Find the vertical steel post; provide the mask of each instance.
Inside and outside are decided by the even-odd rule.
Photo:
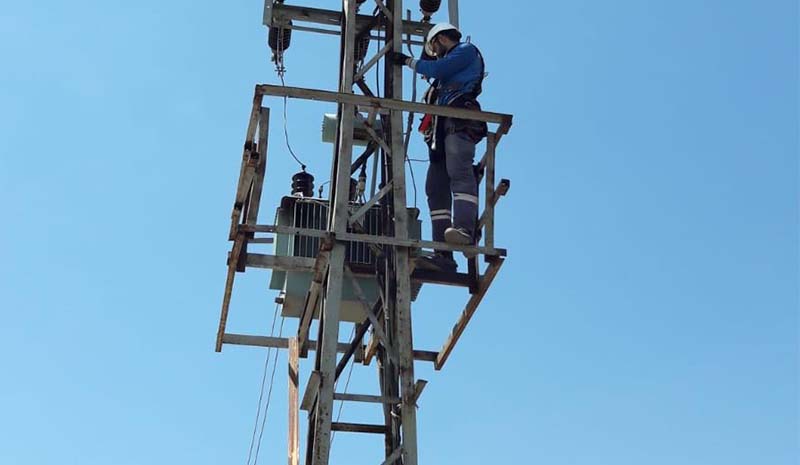
[[[315,412],[313,416],[314,426],[311,463],[315,465],[327,465],[329,461],[336,362],[344,270],[345,246],[343,242],[336,241],[330,253],[329,269],[324,301],[319,346],[318,370],[321,378]],[[329,226],[329,230],[335,234],[346,233],[349,213],[350,166],[352,161],[353,131],[355,108],[354,104],[340,104],[337,142],[334,158],[330,204],[332,208]],[[339,92],[352,93],[353,84],[356,14],[356,0],[343,0],[342,43]]]
[[[396,340],[399,356],[403,459],[403,465],[417,465],[417,437],[416,404],[411,313],[411,299],[409,249],[404,247],[394,247],[395,284],[396,288],[394,307],[395,315]],[[405,155],[403,136],[403,111],[395,110],[390,113],[391,129],[394,228],[395,238],[408,239],[408,218],[405,175]],[[393,51],[402,52],[403,0],[391,0],[390,5],[393,17],[392,35]],[[394,66],[392,80],[392,91],[388,98],[403,99],[403,67]]]
[[[448,4],[449,20],[450,23],[460,29],[459,20],[459,9],[458,0],[448,0]]]

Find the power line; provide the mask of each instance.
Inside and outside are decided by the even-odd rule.
[[[271,354],[272,348],[268,348],[265,360],[257,408],[257,412],[252,436],[248,454],[247,463],[249,465],[250,463],[257,433],[262,403],[268,368],[269,359]],[[273,336],[279,308],[279,304],[276,305],[271,325],[270,336]]]
[[[279,350],[276,349],[273,361],[273,365],[269,387],[267,398],[262,419],[261,431],[259,433],[253,465],[257,464],[262,438],[264,431],[273,388]],[[286,317],[282,317],[278,337],[282,337],[282,331]]]
[[[288,119],[287,114],[288,100],[288,96],[284,96],[283,101],[283,124],[284,130],[285,142],[290,154],[294,159],[301,167],[304,172],[307,166],[297,157],[292,148],[290,144],[288,132]],[[283,87],[286,87],[283,73],[279,73],[280,80]]]

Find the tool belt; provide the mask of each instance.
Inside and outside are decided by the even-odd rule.
[[[476,144],[480,142],[488,134],[488,125],[484,122],[465,119],[440,117],[425,115],[419,128],[425,137],[425,141],[429,148],[429,158],[431,162],[442,162],[445,158],[445,139],[448,134],[459,134]],[[462,95],[454,100],[448,106],[480,111],[480,105],[473,95]]]

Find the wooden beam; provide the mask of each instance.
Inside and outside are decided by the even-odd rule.
[[[456,118],[499,124],[510,127],[513,115],[464,109],[446,106],[431,105],[394,99],[371,97],[348,93],[343,93],[312,89],[266,84],[256,85],[256,94],[303,99],[336,103],[343,103],[381,109],[402,111]]]
[[[289,341],[288,372],[288,455],[288,465],[299,465],[299,345],[296,337],[291,337]]]
[[[246,254],[246,266],[251,268],[270,269],[281,271],[313,272],[315,268],[316,259],[312,258],[287,256],[280,256],[251,253]]]
[[[258,153],[254,178],[252,184],[252,190],[245,220],[246,224],[256,224],[261,201],[264,180],[266,170],[269,135],[269,120],[270,112],[269,108],[261,107],[259,113],[257,154]]]
[[[239,203],[239,186],[243,183],[241,182],[245,177],[248,166],[251,162],[251,154],[255,147],[257,142],[255,139],[258,124],[263,96],[257,93],[254,96],[244,144],[238,185],[231,217],[231,226],[229,234],[229,240],[233,241],[236,237],[236,227],[240,220],[242,211],[244,207],[243,203]]]
[[[228,271],[225,285],[221,312],[215,347],[215,352],[221,352],[230,306],[235,277],[238,261],[244,242],[244,234],[239,233],[234,242],[228,263]]]
[[[471,296],[464,310],[454,326],[438,355],[435,365],[435,370],[441,370],[479,305],[492,283],[503,263],[505,259],[497,258],[491,262],[479,284],[479,291],[475,294]]]

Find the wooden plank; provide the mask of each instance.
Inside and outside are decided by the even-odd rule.
[[[402,111],[479,121],[497,124],[507,123],[510,127],[513,115],[471,110],[446,106],[432,105],[395,99],[372,97],[354,94],[304,88],[265,84],[260,84],[256,87],[258,92],[264,95],[302,99],[336,103],[346,103],[371,108]]]
[[[246,224],[256,224],[261,201],[264,180],[267,162],[269,117],[270,113],[269,108],[262,107],[259,112],[257,152],[259,156],[256,163],[249,204],[247,210],[247,216],[245,220]]]
[[[288,444],[287,448],[288,452],[288,465],[299,465],[299,345],[296,337],[291,337],[289,341],[288,370]]]
[[[495,258],[489,265],[483,278],[481,279],[479,292],[471,296],[464,310],[457,321],[439,353],[435,365],[435,370],[441,370],[464,331],[466,327],[492,283],[503,263],[505,259],[499,258]]]
[[[320,372],[315,370],[311,374],[308,381],[300,407],[304,411],[310,411],[316,401],[320,386],[321,380],[321,376]]]
[[[331,424],[331,431],[373,434],[386,434],[386,429],[385,425],[370,425],[366,424],[344,423],[337,422]]]
[[[334,393],[334,400],[368,403],[389,404],[399,404],[402,399],[389,397],[369,395],[364,395],[340,393]]]
[[[241,213],[244,206],[239,200],[242,181],[245,177],[248,165],[251,161],[251,153],[255,146],[256,142],[255,138],[263,95],[256,91],[254,97],[246,133],[239,178],[239,182],[235,196],[234,206],[231,216],[231,226],[229,234],[229,240],[233,241],[236,237],[236,227],[240,220]]]
[[[280,271],[314,272],[317,260],[313,258],[286,256],[280,256],[252,253],[246,254],[246,266],[251,268],[268,269]]]
[[[244,234],[239,233],[233,245],[228,265],[228,270],[224,292],[221,312],[215,347],[215,352],[221,352],[222,348],[223,338],[225,332],[235,278],[238,259],[240,255],[244,240]]]

